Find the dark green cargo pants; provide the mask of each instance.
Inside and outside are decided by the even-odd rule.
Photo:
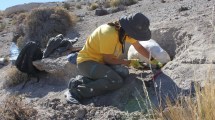
[[[77,86],[76,91],[81,97],[82,98],[89,98],[95,96],[101,95],[107,93],[107,92],[115,90],[119,88],[123,85],[124,79],[124,78],[128,76],[129,73],[127,68],[123,66],[119,65],[113,65],[111,66],[102,64],[97,62],[91,61],[85,61],[85,62],[78,64],[78,68],[85,78],[86,79],[88,79],[88,82],[85,82],[80,85]]]

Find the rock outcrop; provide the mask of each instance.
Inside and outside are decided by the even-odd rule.
[[[42,71],[43,70],[49,73],[58,78],[68,79],[72,77],[74,77],[79,74],[79,73],[75,64],[71,64],[67,59],[67,56],[61,56],[63,57],[55,58],[45,58],[41,60],[35,61],[33,63],[34,66],[38,69]]]

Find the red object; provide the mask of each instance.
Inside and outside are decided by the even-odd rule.
[[[152,80],[156,80],[156,78],[162,73],[161,69],[160,71],[156,72],[157,73],[153,75],[155,76],[152,77]]]

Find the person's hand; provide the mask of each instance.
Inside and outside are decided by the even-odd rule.
[[[124,59],[122,63],[123,65],[128,66],[130,65],[130,60],[126,60]]]
[[[162,68],[163,66],[164,65],[160,62],[154,59],[150,61],[150,64],[156,66],[158,68]]]
[[[137,69],[139,68],[143,68],[144,67],[140,64],[139,59],[131,59],[130,62],[129,66],[131,66]]]

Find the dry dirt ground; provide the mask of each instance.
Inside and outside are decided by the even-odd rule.
[[[32,83],[37,80],[33,80],[29,83],[28,83],[24,89],[20,89],[21,85],[6,89],[0,88],[0,100],[2,101],[7,95],[16,94],[20,94],[27,103],[31,103],[34,108],[38,110],[38,114],[37,119],[110,119],[145,119],[139,115],[146,113],[146,109],[150,106],[144,93],[148,90],[149,98],[153,107],[165,106],[165,100],[168,96],[172,101],[179,96],[189,94],[191,87],[191,92],[194,92],[192,88],[192,82],[197,81],[203,86],[205,81],[210,80],[214,80],[215,65],[215,45],[214,28],[213,23],[215,24],[213,7],[215,2],[212,0],[166,0],[165,4],[158,0],[142,0],[136,4],[129,6],[126,10],[112,14],[101,16],[95,16],[94,11],[80,10],[76,9],[74,13],[82,17],[82,21],[79,21],[72,31],[76,31],[76,33],[68,33],[67,37],[80,36],[77,45],[83,45],[87,36],[99,25],[110,21],[117,20],[120,16],[135,12],[141,12],[147,16],[151,22],[152,38],[158,42],[171,56],[172,60],[162,68],[162,73],[154,79],[157,86],[156,88],[144,88],[143,80],[148,80],[152,79],[153,73],[149,70],[138,70],[130,69],[131,75],[126,80],[124,87],[112,93],[102,96],[97,97],[84,101],[84,105],[69,105],[65,103],[64,95],[63,94],[67,88],[68,80],[63,80],[51,77],[52,76],[43,75],[39,83]],[[11,28],[7,28],[6,30],[0,33],[0,57],[4,57],[8,55],[12,37]],[[12,68],[8,65],[0,68],[0,83],[3,83],[6,77],[5,71]]]

